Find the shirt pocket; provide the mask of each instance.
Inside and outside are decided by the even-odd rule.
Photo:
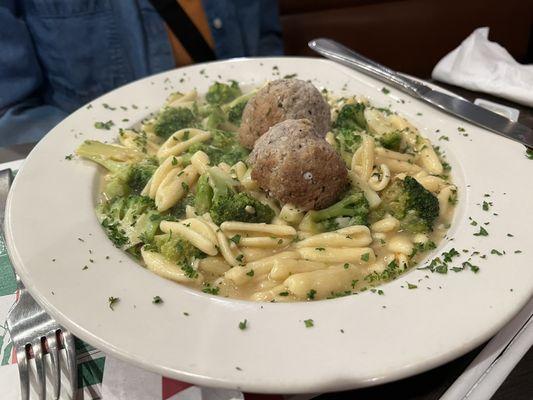
[[[41,63],[46,81],[44,95],[49,101],[67,111],[71,111],[102,94],[129,81],[127,59],[124,48],[121,44],[111,0],[24,0],[24,12],[27,24],[33,38],[37,54]]]

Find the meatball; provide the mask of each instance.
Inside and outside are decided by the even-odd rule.
[[[311,83],[295,79],[280,79],[269,83],[256,94],[246,105],[242,115],[242,121],[239,131],[239,141],[244,147],[253,148],[255,141],[272,126],[287,119],[298,119],[305,118],[310,120],[315,126],[317,135],[324,137],[330,128],[331,120],[331,114],[329,106],[320,93]]]
[[[257,181],[260,187],[282,203],[290,203],[304,210],[321,209],[333,204],[344,190],[348,183],[347,170],[344,162],[332,146],[327,143],[325,139],[317,135],[315,127],[308,119],[288,119],[273,126],[263,135],[258,139],[249,157],[249,161],[252,166],[251,177]]]

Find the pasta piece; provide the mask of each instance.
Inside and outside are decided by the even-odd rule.
[[[177,92],[173,93],[167,98],[166,105],[170,107],[179,108],[194,102],[198,98],[196,90],[193,90],[185,94]]]
[[[374,140],[371,136],[367,135],[363,135],[362,145],[357,149],[352,158],[351,166],[351,170],[360,177],[362,181],[367,182],[371,176],[374,164],[374,154],[375,144]]]
[[[291,251],[286,251],[257,261],[251,262],[243,266],[236,266],[229,270],[224,274],[225,278],[232,281],[237,285],[241,285],[252,280],[252,279],[256,280],[269,273],[273,267],[276,260],[292,259],[296,259],[300,256],[297,252]]]
[[[240,161],[234,165],[231,169],[235,175],[236,179],[242,184],[242,180],[245,175],[247,171],[247,167],[245,163],[241,161]]]
[[[196,151],[191,158],[191,163],[194,167],[199,175],[201,175],[207,172],[207,166],[208,168],[210,162],[209,157],[207,154],[202,151]]]
[[[218,242],[215,232],[203,221],[197,218],[191,218],[179,222],[169,221],[162,221],[160,224],[160,229],[165,233],[175,232],[182,236],[196,247],[205,253],[212,256],[218,254],[217,246]]]
[[[149,183],[150,187],[149,186],[148,196],[153,199],[154,199],[158,188],[163,180],[169,173],[173,169],[177,168],[181,170],[182,161],[182,157],[170,157],[161,163],[152,176]]]
[[[410,255],[413,250],[413,244],[412,240],[405,235],[396,235],[391,237],[390,237],[387,243],[387,248],[391,251],[395,253],[400,253],[406,255]]]
[[[289,225],[286,221],[282,219],[278,216],[276,216],[272,219],[271,224],[278,225]]]
[[[153,134],[149,134],[143,131],[139,132],[129,129],[121,129],[119,135],[119,141],[122,145],[127,147],[136,149],[150,156],[156,155],[159,147],[159,139]]]
[[[455,186],[450,185],[442,189],[438,195],[437,194],[437,198],[439,202],[439,216],[444,218],[447,214],[450,207],[450,199],[452,195],[456,189]]]
[[[278,301],[279,300],[283,301],[292,300],[290,299],[285,299],[286,296],[279,296],[279,292],[284,294],[287,293],[287,287],[283,285],[279,285],[264,291],[258,292],[253,294],[251,300],[256,301],[266,302],[270,302],[274,300]],[[291,295],[293,300],[295,298]]]
[[[185,214],[186,218],[194,218],[198,216],[194,207],[190,205],[187,205],[185,209]]]
[[[178,266],[171,262],[162,255],[158,253],[141,249],[141,255],[146,266],[149,270],[167,279],[182,283],[188,283],[193,282],[200,283],[204,280],[203,276],[198,272],[194,278],[188,277],[184,271]]]
[[[429,173],[435,175],[439,175],[443,173],[443,167],[441,162],[439,158],[429,140],[424,139],[424,145],[420,151],[417,159],[417,163]]]
[[[404,172],[410,174],[414,174],[421,171],[421,167],[415,164],[412,164],[406,161],[402,161],[394,159],[381,156],[376,156],[375,161],[378,164],[385,164],[389,168],[390,172],[399,173]]]
[[[258,183],[254,180],[252,179],[251,174],[251,168],[249,168],[245,173],[239,180],[242,186],[247,190],[257,190],[259,187]]]
[[[445,180],[441,178],[436,176],[430,175],[425,171],[421,171],[414,176],[415,179],[427,190],[434,193],[438,193],[441,189],[449,184]]]
[[[389,184],[391,176],[390,171],[386,164],[379,164],[379,166],[374,169],[370,178],[368,182],[370,188],[375,191],[380,191],[384,189]]]
[[[386,217],[376,222],[371,225],[371,230],[374,232],[378,232],[382,233],[387,232],[396,231],[398,230],[400,226],[400,221],[390,215],[387,215]]]
[[[314,235],[295,243],[295,248],[314,247],[359,247],[368,246],[372,241],[369,229],[365,226],[353,226],[345,228],[336,231],[323,233]]]
[[[187,129],[182,129],[176,132],[167,139],[158,150],[157,157],[161,160],[163,160],[170,156],[177,156],[185,151],[194,144],[205,141],[211,138],[211,134],[210,132],[194,128],[185,128]]]
[[[352,282],[356,277],[361,277],[356,268],[345,268],[342,266],[333,266],[327,269],[295,274],[289,277],[284,281],[284,285],[288,288],[289,292],[301,299],[307,299],[312,289],[314,292],[314,298],[324,298],[335,295],[335,293],[351,290]]]
[[[279,248],[287,246],[293,241],[285,238],[272,237],[268,237],[245,237],[241,238],[239,244],[244,247],[250,247],[271,248]]]
[[[244,247],[240,247],[241,250],[247,262],[251,262],[259,260],[273,255],[277,253],[282,250],[279,248],[272,248]]]
[[[274,280],[283,281],[291,275],[304,272],[308,272],[318,270],[325,269],[329,266],[325,263],[315,262],[302,260],[288,259],[283,260],[276,260],[270,272],[269,277]]]
[[[287,203],[281,209],[279,217],[283,220],[290,224],[295,225],[299,224],[303,218],[305,214],[305,212],[292,205]]]
[[[376,147],[375,152],[376,156],[379,156],[400,161],[405,161],[414,163],[415,159],[413,155],[402,153],[386,149],[382,147]]]
[[[360,263],[373,262],[375,259],[374,251],[368,247],[347,248],[321,247],[306,247],[297,249],[301,258],[311,261],[339,263],[349,262]]]
[[[293,227],[289,226],[269,224],[263,223],[252,223],[229,221],[227,221],[222,223],[220,227],[223,231],[238,232],[255,232],[267,234],[280,237],[287,236],[296,236],[296,231]]]
[[[366,120],[368,125],[369,131],[376,134],[380,136],[393,131],[397,129],[391,122],[389,118],[382,112],[374,108],[367,107],[364,111],[364,116]]]
[[[330,131],[328,131],[325,137],[325,139],[331,146],[335,147],[337,146],[334,134]]]
[[[353,186],[360,188],[363,192],[368,202],[371,209],[378,207],[381,203],[381,199],[375,191],[371,189],[367,182],[363,181],[363,179],[357,174],[350,171],[349,173],[349,177],[351,181]]]
[[[424,244],[424,243],[428,242],[429,239],[427,235],[422,233],[418,233],[413,236],[413,242],[416,243]]]
[[[193,184],[198,176],[196,169],[191,165],[189,165],[182,170],[178,168],[171,170],[163,180],[157,190],[155,197],[155,203],[158,211],[165,211],[177,204],[178,201],[183,197]]]
[[[201,218],[207,223],[209,227],[215,231],[218,243],[220,253],[224,258],[229,265],[233,266],[242,265],[245,260],[244,255],[237,246],[231,246],[226,236],[222,231],[217,225],[213,223],[209,213],[205,213]]]
[[[231,268],[229,264],[221,257],[207,257],[200,260],[199,264],[199,268],[204,271],[216,275],[222,275]]]

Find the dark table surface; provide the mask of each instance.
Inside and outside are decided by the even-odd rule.
[[[322,400],[344,399],[369,400],[438,400],[449,387],[462,373],[472,360],[477,356],[484,346],[478,348],[455,360],[442,366],[416,376],[376,387],[322,395],[316,398]],[[533,400],[533,347],[518,364],[492,398],[494,400]],[[472,101],[476,98],[482,98],[519,109],[520,113],[519,122],[533,128],[533,109],[508,101],[485,94],[473,92],[453,86],[435,82],[439,85]],[[24,144],[0,149],[0,162],[6,162],[25,158],[35,144]]]

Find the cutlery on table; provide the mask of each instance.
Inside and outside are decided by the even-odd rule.
[[[393,87],[442,110],[475,124],[490,130],[500,135],[523,144],[527,147],[533,148],[533,130],[523,124],[511,121],[500,115],[476,105],[469,101],[434,90],[422,83],[402,75],[378,63],[367,58],[331,39],[320,38],[312,40],[308,44],[310,48],[325,57],[377,79],[388,84]]]
[[[47,399],[47,377],[51,382],[53,399],[65,398],[74,399],[77,391],[77,368],[74,339],[70,333],[55,322],[33,299],[18,276],[19,299],[9,311],[7,319],[7,327],[15,349],[19,373],[22,400],[29,400],[31,383],[35,382],[35,391],[41,400]],[[12,173],[10,169],[0,171],[0,228],[3,233],[6,201],[12,179]],[[35,380],[30,379],[31,372],[30,361],[33,357],[36,370]],[[62,382],[61,374],[65,369],[69,382]],[[66,357],[60,357],[60,349],[65,349]]]

